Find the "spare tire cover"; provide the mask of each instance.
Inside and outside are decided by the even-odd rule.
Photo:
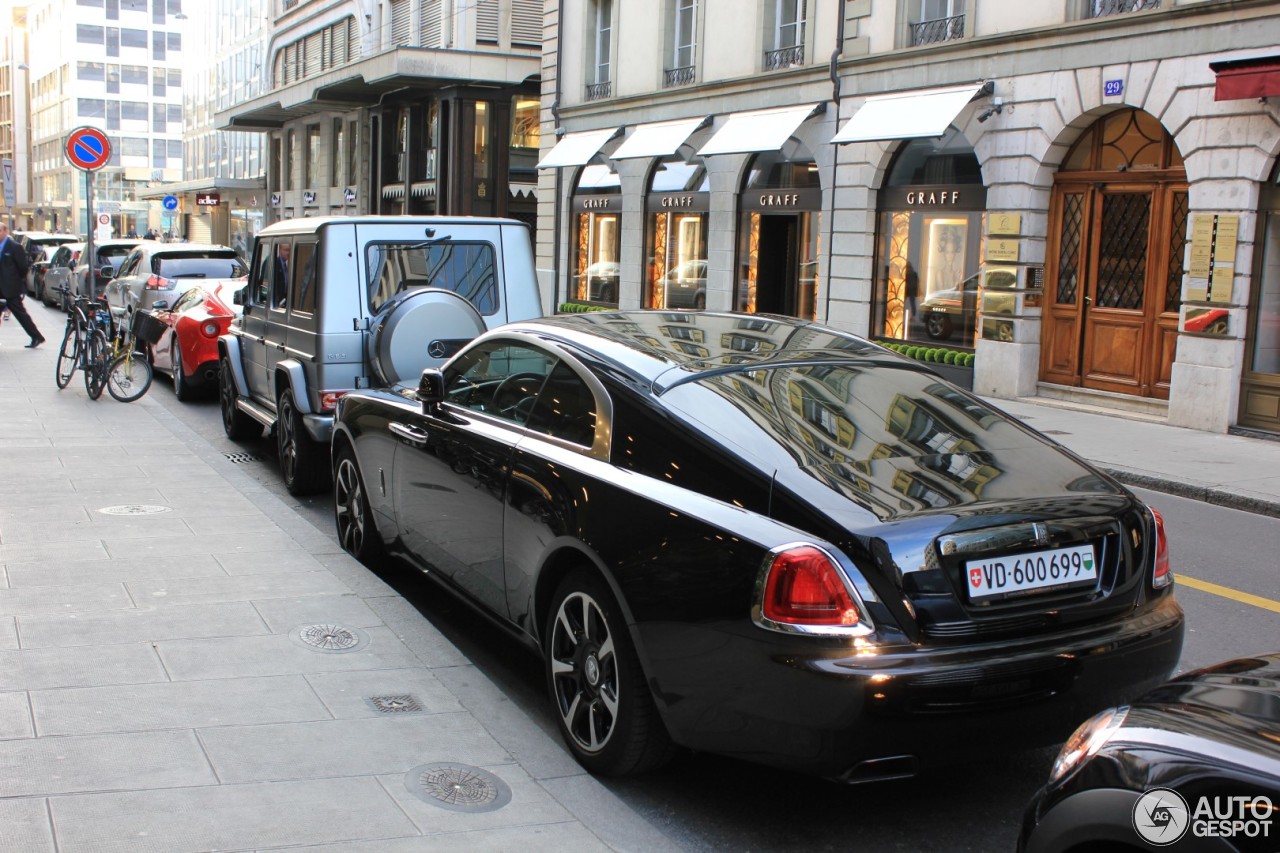
[[[385,386],[408,384],[416,387],[425,368],[440,366],[467,343],[486,330],[483,318],[469,301],[454,292],[437,288],[421,288],[404,293],[389,302],[375,319],[374,330],[369,339],[370,360],[375,373]]]

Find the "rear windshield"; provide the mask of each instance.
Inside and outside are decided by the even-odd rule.
[[[166,278],[237,278],[247,274],[247,269],[233,251],[223,253],[194,251],[156,256],[152,258],[152,272]]]
[[[367,248],[368,285],[370,309],[375,311],[399,293],[417,288],[432,287],[452,291],[468,299],[481,315],[493,315],[498,309],[494,248],[490,243],[441,242],[425,244],[419,241],[415,243],[370,243]]]
[[[97,251],[100,265],[109,263],[113,268],[118,268],[134,247],[129,245],[112,246],[100,247]]]

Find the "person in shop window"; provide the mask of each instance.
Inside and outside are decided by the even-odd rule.
[[[911,262],[907,261],[905,266],[904,273],[904,294],[910,317],[914,319],[917,312],[917,301],[919,289],[919,277]]]

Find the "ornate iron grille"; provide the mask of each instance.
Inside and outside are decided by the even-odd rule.
[[[803,65],[804,61],[804,45],[802,44],[777,50],[765,52],[764,57],[764,70],[774,70]]]
[[[585,100],[589,101],[607,98],[611,97],[611,81],[606,81],[598,83],[587,84],[585,96]]]
[[[695,82],[695,66],[686,66],[684,67],[665,69],[664,74],[663,86],[666,88],[689,85]]]
[[[964,37],[964,14],[955,16],[914,23],[910,25],[912,46],[922,45],[943,42]]]
[[[1171,231],[1171,241],[1169,270],[1164,303],[1164,311],[1172,313],[1178,312],[1181,302],[1181,292],[1182,280],[1185,272],[1184,258],[1189,211],[1188,194],[1184,192],[1174,192],[1172,196]]]
[[[1056,303],[1066,305],[1075,305],[1077,299],[1079,272],[1079,255],[1083,214],[1083,193],[1072,193],[1064,196],[1058,267],[1057,292]]]
[[[1138,11],[1157,9],[1161,6],[1160,0],[1092,0],[1088,6],[1088,17],[1096,18]]]
[[[1102,196],[1103,209],[1097,292],[1097,305],[1104,307],[1137,310],[1142,308],[1146,276],[1151,197],[1149,193],[1115,193]]]

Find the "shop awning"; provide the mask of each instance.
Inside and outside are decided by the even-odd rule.
[[[695,131],[707,125],[711,120],[711,115],[698,118],[693,118],[637,125],[630,133],[625,140],[609,158],[615,160],[620,159],[668,156],[675,153],[680,146]]]
[[[598,152],[603,145],[621,132],[622,126],[605,129],[567,133],[562,137],[538,165],[538,169],[583,165],[589,162]]]
[[[1210,68],[1216,73],[1215,101],[1265,98],[1280,95],[1280,56],[1272,56],[1209,62]]]
[[[960,86],[902,92],[868,97],[864,104],[832,139],[833,143],[863,142],[943,136],[960,111],[984,89],[985,83],[977,82]]]
[[[725,122],[698,151],[699,156],[733,153],[750,153],[779,150],[807,118],[825,109],[825,103],[811,104],[736,113],[727,116]]]

